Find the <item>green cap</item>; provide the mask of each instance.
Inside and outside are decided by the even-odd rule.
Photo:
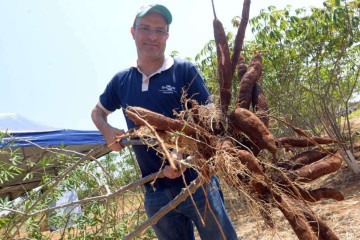
[[[136,18],[141,18],[145,16],[149,11],[159,11],[164,17],[168,25],[171,24],[172,20],[172,16],[170,12],[165,6],[157,4],[152,4],[150,5],[146,5],[141,7],[137,13],[136,16]]]

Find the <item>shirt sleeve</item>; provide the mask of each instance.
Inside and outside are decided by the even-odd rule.
[[[114,112],[116,109],[120,109],[121,108],[121,104],[119,96],[119,81],[120,81],[117,75],[115,75],[112,80],[108,83],[104,91],[100,96],[99,98],[99,102],[103,108],[104,108],[110,112]]]

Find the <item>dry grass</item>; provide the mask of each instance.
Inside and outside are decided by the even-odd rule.
[[[332,200],[323,200],[319,202],[309,204],[312,210],[333,229],[340,239],[346,239],[351,240],[360,239],[360,176],[353,173],[344,165],[340,171],[331,175],[326,176],[318,180],[318,184],[322,186],[332,187],[341,191],[345,195],[345,200],[339,202]],[[239,204],[239,199],[234,199],[231,201],[228,200],[227,205],[237,230],[239,239],[256,240],[298,239],[281,212],[277,208],[272,209],[273,218],[276,225],[274,229],[267,227],[261,218],[250,213],[245,204]]]
[[[143,194],[141,193],[127,192],[110,201],[115,201],[117,208],[110,210],[112,215],[112,216],[108,218],[114,218],[118,219],[118,225],[124,224],[123,219],[128,220],[130,214],[134,217],[134,221],[129,221],[134,224],[137,222],[141,215],[144,215],[143,200]],[[104,226],[100,223],[93,226],[87,226],[86,229],[79,229],[75,227],[63,229],[56,231],[51,232],[47,223],[47,217],[40,223],[40,229],[44,239],[58,240],[63,239],[72,239],[68,236],[75,236],[81,238],[82,235],[89,234],[100,235],[101,232]],[[23,240],[28,239],[28,233],[23,226],[13,240]],[[128,223],[127,224],[130,230],[135,227]],[[0,233],[0,240],[2,240]]]
[[[328,200],[322,200],[318,202],[308,204],[314,213],[327,223],[331,229],[335,232],[340,239],[345,240],[353,240],[360,239],[360,174],[354,174],[344,162],[342,168],[335,173],[323,177],[311,183],[312,188],[321,187],[329,187],[341,191],[346,199],[342,201]],[[290,225],[279,210],[275,208],[271,210],[276,227],[272,229],[266,226],[261,218],[251,213],[244,202],[244,198],[240,197],[240,199],[233,196],[227,199],[226,205],[229,210],[237,231],[239,239],[254,240],[292,240],[298,239],[292,230]],[[360,165],[360,140],[358,139],[355,145],[355,158]],[[352,129],[359,131],[360,127],[360,117],[351,120]],[[227,192],[224,196],[230,196]]]

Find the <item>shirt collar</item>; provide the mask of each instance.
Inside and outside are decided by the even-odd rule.
[[[152,74],[151,75],[151,76],[157,73],[159,73],[168,69],[173,66],[174,62],[174,61],[173,57],[165,55],[163,64],[162,65],[159,69]],[[140,73],[141,71],[137,66],[137,61],[135,61],[132,65],[132,67],[137,68]]]

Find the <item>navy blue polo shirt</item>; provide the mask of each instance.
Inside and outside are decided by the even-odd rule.
[[[136,127],[135,123],[125,116],[125,109],[129,106],[139,106],[164,115],[173,119],[173,110],[178,112],[184,109],[180,99],[185,91],[186,97],[194,99],[201,104],[205,104],[208,102],[210,95],[202,78],[195,65],[187,61],[167,57],[164,62],[163,66],[155,73],[148,77],[141,73],[138,68],[132,67],[124,70],[116,74],[108,84],[104,92],[100,97],[99,106],[109,113],[121,108],[123,109],[127,125],[129,129]],[[162,163],[161,157],[157,155],[156,151],[145,146],[133,146],[143,177],[158,171],[161,167]],[[171,186],[183,186],[183,179],[180,177],[176,179],[158,179],[155,184],[156,188]],[[196,172],[191,169],[185,171],[185,176],[188,183],[197,177]]]

